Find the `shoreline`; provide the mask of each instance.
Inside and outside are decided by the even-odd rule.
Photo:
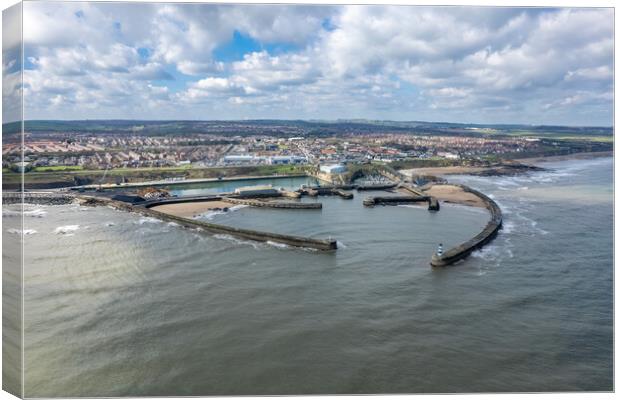
[[[221,211],[225,209],[229,209],[235,205],[225,201],[219,200],[211,200],[213,201],[193,202],[188,202],[165,204],[159,205],[152,207],[153,210],[179,217],[188,218],[195,218],[200,215],[208,212],[217,211]]]
[[[514,159],[513,161],[526,164],[529,163],[539,163],[559,161],[580,160],[587,160],[596,158],[613,157],[615,153],[612,151],[607,151],[603,152],[590,152],[576,153],[565,155],[534,157],[518,159]]]
[[[505,176],[516,175],[534,171],[541,169],[535,164],[541,164],[547,162],[575,160],[584,160],[607,157],[613,157],[613,151],[607,151],[605,152],[593,152],[575,153],[566,155],[546,156],[534,157],[506,160],[496,165],[486,166],[457,166],[435,167],[425,167],[401,170],[400,172],[411,177],[415,176],[430,177],[442,177],[446,175],[466,175],[489,176]]]

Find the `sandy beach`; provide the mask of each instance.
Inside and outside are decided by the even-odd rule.
[[[184,203],[166,204],[153,207],[151,208],[154,210],[172,215],[187,218],[192,218],[198,215],[209,211],[218,208],[220,209],[233,207],[234,204],[222,201],[205,201],[203,202],[190,202]]]
[[[483,171],[489,168],[484,167],[458,166],[451,166],[447,167],[429,167],[410,169],[404,169],[399,171],[408,176],[419,175],[426,175],[437,176],[453,174],[466,174],[475,173]]]
[[[435,185],[424,191],[428,195],[436,197],[438,200],[446,202],[484,208],[485,206],[484,202],[478,197],[471,193],[464,191],[461,187],[452,185]]]

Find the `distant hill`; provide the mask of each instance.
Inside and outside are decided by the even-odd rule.
[[[555,136],[613,136],[613,127],[583,127],[506,124],[477,124],[442,122],[410,121],[389,121],[356,119],[327,121],[321,120],[251,120],[217,121],[173,120],[167,121],[147,120],[30,120],[25,122],[25,131],[34,134],[72,133],[109,134],[165,135],[211,133],[235,135],[254,135],[261,134],[286,137],[302,135],[319,136],[330,136],[342,134],[401,133],[436,135],[459,135],[470,136],[509,135],[550,137]],[[4,134],[19,133],[21,128],[20,122],[3,124]]]

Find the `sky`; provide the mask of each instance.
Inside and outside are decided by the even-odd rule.
[[[613,124],[613,9],[372,6],[238,5],[137,3],[24,2],[24,94],[26,119],[332,119],[364,118],[368,119],[607,126]],[[2,65],[5,80],[19,68],[6,54]]]

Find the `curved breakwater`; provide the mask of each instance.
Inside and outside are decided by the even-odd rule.
[[[482,231],[471,239],[457,246],[450,249],[441,255],[434,254],[431,259],[431,265],[435,267],[450,265],[467,257],[474,251],[480,249],[486,244],[493,240],[502,226],[502,211],[494,200],[482,193],[463,184],[452,184],[460,187],[467,192],[471,193],[482,199],[491,216],[490,220]]]

